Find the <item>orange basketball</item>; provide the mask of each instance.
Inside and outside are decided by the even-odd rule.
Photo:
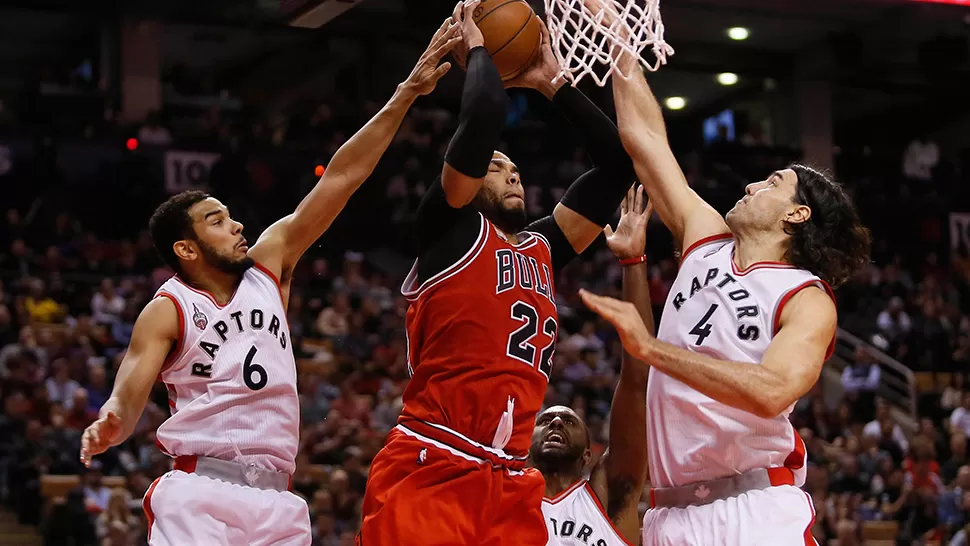
[[[503,79],[508,80],[517,76],[530,66],[539,53],[541,41],[540,21],[530,5],[524,0],[483,0],[472,15],[485,40],[485,46]]]

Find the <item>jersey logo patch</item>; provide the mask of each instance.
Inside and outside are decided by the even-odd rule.
[[[700,485],[697,489],[696,487],[694,494],[698,499],[703,500],[707,498],[710,494],[710,490],[704,485]]]
[[[194,313],[192,318],[193,322],[197,328],[204,331],[208,323],[208,320],[205,314],[201,312],[195,304],[193,304],[193,309]]]

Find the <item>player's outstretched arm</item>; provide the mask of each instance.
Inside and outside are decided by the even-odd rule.
[[[353,194],[371,174],[397,132],[407,112],[416,99],[431,92],[440,78],[450,70],[450,63],[437,64],[459,41],[458,26],[449,18],[440,27],[408,78],[398,86],[392,97],[378,113],[337,151],[320,180],[292,213],[269,227],[250,251],[251,256],[275,273],[284,284],[288,281],[289,273],[306,250],[325,232]]]
[[[818,379],[833,342],[837,326],[837,316],[834,302],[830,295],[814,285],[797,291],[782,309],[778,322],[778,330],[764,354],[760,364],[722,360],[684,349],[659,341],[649,332],[632,304],[580,290],[583,301],[594,311],[609,321],[617,328],[626,350],[639,359],[717,401],[749,412],[763,418],[777,417],[810,390]]]
[[[552,50],[548,29],[540,22],[542,37],[540,53],[535,64],[520,76],[508,82],[506,86],[533,88],[549,98],[564,117],[580,130],[584,143],[594,167],[575,180],[553,212],[554,226],[539,226],[535,229],[551,240],[558,237],[548,232],[550,227],[561,230],[573,252],[581,253],[597,238],[613,216],[635,177],[633,165],[620,139],[616,125],[580,90],[557,79],[559,67]]]
[[[121,443],[130,436],[145,409],[151,389],[161,370],[167,356],[177,342],[180,334],[178,310],[172,300],[166,297],[158,297],[150,302],[141,313],[135,323],[130,344],[119,368],[111,395],[99,412],[99,419],[85,430],[82,436],[80,461],[89,467],[93,456]]]
[[[508,101],[500,75],[484,46],[484,38],[474,21],[473,12],[481,2],[477,0],[466,4],[459,2],[453,16],[461,28],[463,42],[460,47],[466,57],[466,73],[459,116],[459,126],[447,149],[441,180],[447,202],[452,208],[460,208],[468,205],[479,191],[486,175],[494,152],[498,146],[507,115]]]
[[[700,239],[729,231],[721,215],[704,201],[690,188],[668,143],[661,107],[649,88],[638,59],[622,52],[619,67],[622,74],[615,71],[612,78],[614,98],[620,137],[633,162],[638,178],[644,185],[661,218],[674,235],[676,241],[685,249]],[[584,0],[585,7],[597,15],[603,7],[602,0]],[[614,15],[608,5],[604,17],[608,20]]]
[[[639,542],[640,524],[638,505],[647,476],[646,391],[648,372],[647,363],[633,362],[634,357],[623,351],[620,378],[613,398],[610,421],[610,446],[591,473],[590,483],[617,529],[631,545]],[[633,188],[621,205],[621,217],[615,232],[607,226],[605,231],[608,245],[618,259],[628,262],[624,265],[622,286],[624,299],[634,305],[648,330],[653,333],[654,323],[650,300],[646,261],[631,264],[644,256],[647,223],[652,213],[652,206],[644,203],[646,199],[642,187]]]

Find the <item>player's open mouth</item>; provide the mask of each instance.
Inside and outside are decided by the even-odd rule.
[[[558,432],[552,432],[546,435],[544,442],[546,444],[550,444],[563,446],[567,446],[566,440],[564,435]]]
[[[236,245],[236,249],[248,250],[248,246],[247,241],[245,239],[241,241]]]

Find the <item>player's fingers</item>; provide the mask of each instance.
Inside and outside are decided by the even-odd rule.
[[[603,231],[605,235],[607,238],[612,237],[614,233],[610,225],[608,224],[604,227]]]
[[[459,1],[456,5],[453,11],[452,17],[456,22],[460,22],[464,19],[462,18],[463,13],[464,1]]]
[[[429,57],[429,61],[436,65],[446,54],[452,50],[461,42],[462,38],[460,36],[452,35],[446,41],[440,44],[434,49]]]
[[[474,21],[474,13],[477,8],[481,3],[481,0],[472,0],[465,3],[464,10],[464,16],[467,20]]]
[[[635,199],[635,209],[638,214],[642,214],[644,209],[643,208],[643,191],[642,186],[637,186],[634,191]]]
[[[450,70],[452,66],[450,62],[446,62],[441,65],[433,72],[431,77],[431,81],[435,83],[442,77]]]
[[[629,196],[627,196],[621,201],[620,208],[621,216],[627,214],[627,213],[629,209]]]
[[[652,201],[648,199],[647,202],[646,208],[644,214],[647,219],[649,219],[652,215],[654,211],[654,207]]]

